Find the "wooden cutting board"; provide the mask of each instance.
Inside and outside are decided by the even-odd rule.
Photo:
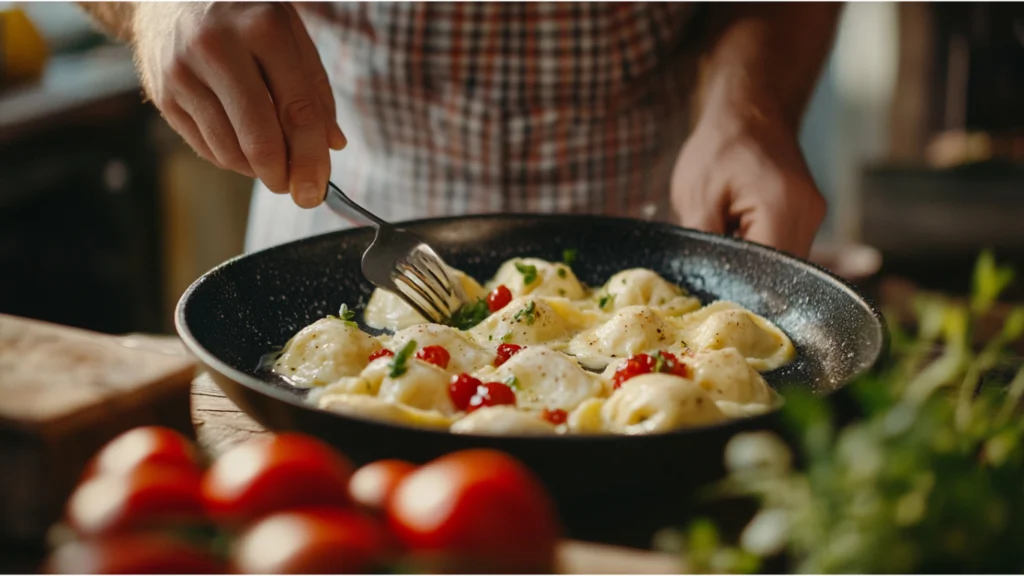
[[[158,424],[172,427],[194,437],[189,415],[190,384],[195,374],[194,360],[179,352],[167,354],[151,346],[139,346],[137,341],[0,314],[0,462],[0,540],[36,542],[57,517],[89,458],[105,443],[128,428],[144,424]]]

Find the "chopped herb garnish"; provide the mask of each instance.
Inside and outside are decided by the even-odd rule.
[[[524,285],[528,286],[537,280],[538,273],[536,266],[523,264],[518,262],[514,264],[516,268],[523,276]]]
[[[410,340],[393,358],[388,365],[391,370],[389,374],[389,378],[397,378],[405,374],[407,370],[407,362],[416,350],[417,344],[415,340]]]
[[[561,296],[565,296],[566,294],[566,290],[564,289],[559,288],[558,291],[559,295]]]
[[[567,272],[565,268],[561,267],[560,266],[557,270],[557,274],[560,278],[564,278],[563,279],[567,277]]]
[[[527,326],[533,325],[536,319],[535,316],[535,302],[530,300],[530,303],[524,308],[520,310],[515,314],[513,320],[518,321],[525,318]]]
[[[564,249],[562,257],[563,261],[566,265],[571,267],[575,261],[578,254],[578,251],[575,249]]]
[[[603,310],[614,302],[615,296],[614,294],[606,294],[601,296],[598,303],[600,308]]]
[[[520,384],[516,376],[512,375],[504,380],[504,384],[508,386],[513,389],[518,389]]]
[[[449,321],[449,325],[460,330],[469,330],[487,318],[490,314],[489,308],[485,299],[481,298],[475,302],[467,304],[457,310]]]
[[[661,351],[658,351],[655,355],[655,365],[653,371],[655,373],[662,372],[666,360]]]
[[[501,338],[502,342],[506,343],[510,342],[513,336],[513,332],[509,331],[504,334]]]
[[[342,321],[347,325],[354,328],[358,327],[354,320],[355,316],[355,311],[348,308],[346,304],[342,304],[340,308],[338,316],[328,315],[329,318],[338,319]]]

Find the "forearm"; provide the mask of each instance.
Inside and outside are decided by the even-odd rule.
[[[78,5],[97,23],[109,34],[122,41],[130,43],[134,40],[133,35],[133,22],[136,6],[134,2],[79,2]]]
[[[724,114],[737,115],[754,120],[767,118],[774,121],[782,121],[795,131],[831,47],[842,4],[809,3],[745,4],[713,3],[708,5],[711,42],[701,68],[701,79],[696,96],[698,119]]]

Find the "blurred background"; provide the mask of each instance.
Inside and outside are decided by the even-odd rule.
[[[172,310],[182,291],[203,272],[242,251],[252,181],[201,162],[142,99],[129,51],[106,41],[72,3],[0,3],[0,268],[0,311],[113,333],[173,331]],[[924,288],[963,294],[977,252],[987,246],[1021,267],[1024,256],[1024,13],[1019,3],[851,3],[845,9],[836,45],[806,116],[801,137],[814,176],[830,205],[813,258],[851,279],[884,305]]]

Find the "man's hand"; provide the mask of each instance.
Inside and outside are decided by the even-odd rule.
[[[322,199],[330,173],[329,148],[342,149],[347,142],[335,120],[335,105],[328,79],[316,49],[295,9],[288,3],[224,3],[220,2],[180,3],[143,2],[136,4],[130,32],[145,90],[170,123],[200,155],[220,167],[260,178],[270,190],[281,193],[290,192],[298,206],[315,207]]]
[[[760,117],[744,119],[738,115],[703,117],[684,147],[675,166],[671,183],[672,203],[683,225],[715,233],[737,233],[745,239],[775,247],[806,258],[825,213],[825,202],[818,191],[806,166],[793,131],[783,124]]]

